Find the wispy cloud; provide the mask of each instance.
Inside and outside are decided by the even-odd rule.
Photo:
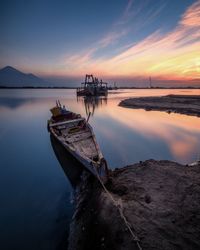
[[[183,16],[181,21],[180,24],[184,25],[182,26],[193,27],[199,27],[200,23],[200,2],[199,0],[195,3],[189,8],[188,9]]]
[[[126,36],[129,30],[128,28],[123,25],[130,19],[133,14],[130,10],[131,10],[133,3],[134,0],[128,0],[128,1],[127,5],[126,5],[122,15],[112,26],[111,31],[106,34],[98,41],[94,44],[88,48],[82,51],[81,51],[77,54],[71,54],[66,55],[65,59],[65,63],[68,68],[70,69],[70,73],[76,72],[82,68],[82,70],[85,70],[92,62],[94,65],[93,57],[95,53],[102,49],[109,47],[109,46],[117,43],[122,37]],[[76,65],[76,70],[74,69],[74,65]],[[97,63],[97,58],[96,61]]]
[[[120,18],[116,23],[116,25],[122,25],[128,22],[133,15],[134,15],[135,11],[135,9],[133,12],[133,6],[134,0],[128,0],[128,2],[123,12],[121,17]]]
[[[127,34],[128,29],[114,30],[101,39],[96,45],[78,55],[73,55],[70,57],[66,58],[66,64],[76,69],[71,73],[76,74],[83,74],[86,72],[92,72],[105,75],[126,76],[130,77],[151,75],[165,79],[200,79],[200,0],[198,0],[186,10],[175,28],[170,32],[163,34],[161,29],[156,31],[142,40],[132,45],[123,45],[124,51],[108,59],[101,57],[94,57],[94,55],[99,49],[107,47],[114,42],[120,39]],[[124,27],[122,24],[128,23],[126,21],[134,16],[134,0],[129,0],[120,20],[116,25]],[[159,12],[157,9],[157,13],[151,13],[152,18],[156,16]],[[164,5],[160,7],[163,8]]]
[[[119,31],[113,31],[109,33],[99,41],[97,45],[98,45],[96,49],[97,50],[101,48],[102,48],[106,47],[115,42],[122,37],[126,35],[128,31],[126,30],[123,30]]]

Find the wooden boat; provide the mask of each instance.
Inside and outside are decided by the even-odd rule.
[[[80,115],[67,110],[66,110],[64,106],[62,107],[59,101],[58,101],[56,106],[51,109],[52,116],[48,123],[48,129],[51,134],[59,141],[68,152],[72,155],[89,171],[95,176],[99,178],[104,181],[106,180],[108,172],[107,164],[101,152],[92,129],[88,122],[89,116],[87,120]]]

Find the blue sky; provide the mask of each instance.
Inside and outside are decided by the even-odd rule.
[[[150,72],[142,72],[137,75],[128,65],[133,61],[119,66],[119,62],[115,63],[115,58],[134,47],[141,45],[147,39],[152,36],[158,39],[162,39],[181,29],[180,23],[191,14],[195,14],[195,9],[199,10],[200,1],[188,0],[115,0],[86,0],[82,1],[62,0],[0,0],[0,67],[10,65],[26,72],[31,72],[41,76],[50,78],[54,77],[66,79],[81,76],[85,73],[93,73],[107,77],[113,76],[121,66],[122,70],[118,76],[119,77],[137,78]],[[197,32],[196,24],[194,29],[187,30],[187,34],[193,32]],[[100,65],[105,64],[109,70],[105,71]],[[198,74],[194,74],[194,78],[198,78]],[[133,55],[138,55],[141,51],[137,52]],[[147,54],[151,52],[148,48]],[[195,63],[198,59],[199,58],[195,58]],[[199,11],[195,17],[199,15]],[[156,48],[155,44],[151,44]],[[151,60],[151,64],[155,62]],[[148,60],[148,55],[145,64]],[[199,36],[197,40],[199,43]]]

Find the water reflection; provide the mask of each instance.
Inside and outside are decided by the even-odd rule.
[[[169,151],[172,156],[171,159],[184,163],[191,162],[193,157],[195,161],[198,156],[198,151],[200,147],[200,119],[196,117],[189,116],[178,114],[171,113],[170,115],[164,112],[137,110],[122,108],[117,108],[114,104],[111,110],[110,115],[115,121],[130,129],[133,133],[137,133],[137,135],[141,135],[142,138],[146,138],[146,143],[150,140],[151,142],[149,152],[152,150],[151,145],[153,145],[158,139],[167,145]],[[157,149],[158,154],[156,156],[155,152],[153,157],[160,158],[159,152],[161,145],[158,144]],[[130,133],[130,137],[134,140],[135,139],[132,133]],[[112,139],[112,140],[116,139],[114,134]],[[169,156],[162,156],[169,159]],[[141,150],[143,151],[145,144]]]
[[[95,112],[95,109],[98,109],[100,106],[107,105],[107,95],[105,96],[84,96],[86,97],[77,96],[77,102],[83,103],[81,104],[84,105],[85,109],[85,112],[88,117],[90,113],[93,116]]]
[[[69,225],[73,209],[70,199],[72,190],[71,186],[75,187],[79,181],[80,176],[79,167],[70,156],[51,137],[51,143],[46,127],[46,123],[50,116],[49,109],[55,105],[55,100],[59,99],[68,109],[87,117],[89,112],[93,114],[90,121],[101,149],[111,168],[119,167],[150,158],[172,160],[182,163],[189,163],[196,160],[200,152],[200,118],[172,113],[170,115],[164,112],[128,109],[117,106],[123,98],[143,96],[157,96],[171,94],[182,94],[183,90],[122,90],[112,91],[107,98],[81,98],[76,100],[76,90],[0,90],[0,114],[1,118],[0,127],[0,167],[1,171],[0,180],[0,195],[1,199],[0,214],[0,225],[2,249],[8,249],[55,250],[62,237],[66,238],[65,228]],[[187,94],[195,95],[200,94],[200,90],[187,90]],[[63,174],[63,169],[66,174],[68,178]]]
[[[0,98],[0,107],[14,108],[17,108],[27,103],[32,101],[31,99],[27,98]]]

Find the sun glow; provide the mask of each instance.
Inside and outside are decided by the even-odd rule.
[[[120,53],[110,58],[98,57],[94,56],[97,51],[109,45],[114,39],[125,35],[127,32],[123,32],[117,35],[113,32],[101,41],[94,47],[89,48],[89,49],[78,54],[68,55],[65,60],[66,69],[62,74],[79,75],[83,75],[87,72],[92,72],[99,75],[125,77],[147,77],[150,75],[157,78],[167,80],[193,80],[195,79],[200,81],[200,1],[197,1],[196,3],[190,6],[182,16],[176,27],[171,31],[164,34],[159,30],[150,35],[141,41],[134,44]]]

